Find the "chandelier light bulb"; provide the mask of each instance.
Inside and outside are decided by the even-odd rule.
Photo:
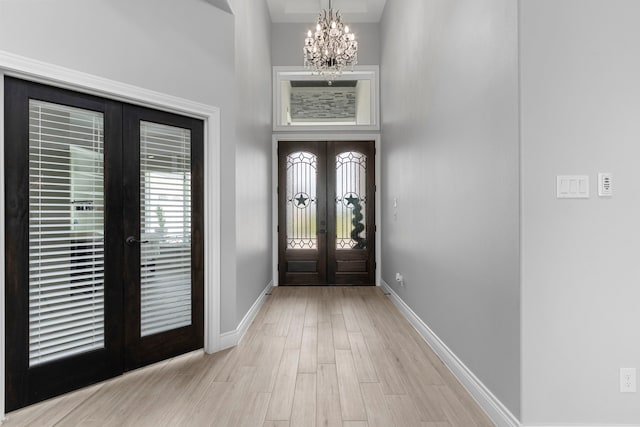
[[[347,25],[344,26],[344,31],[345,33],[349,33],[349,26]]]
[[[316,27],[316,29],[317,31],[321,31],[321,26],[319,22]]]
[[[312,32],[310,29],[307,34],[307,35],[310,39],[312,36]]]
[[[333,21],[331,23],[331,28],[334,29],[336,28],[336,23],[337,22]]]

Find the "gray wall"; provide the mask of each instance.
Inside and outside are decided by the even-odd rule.
[[[227,324],[227,329],[234,329],[239,323],[271,279],[271,122],[272,105],[271,92],[271,65],[270,44],[271,22],[266,2],[253,0],[234,0],[233,7],[236,18],[235,62],[236,66],[236,78],[238,82],[237,95],[236,197],[236,206],[237,308],[235,325]]]
[[[315,23],[310,21],[308,24],[302,23],[276,23],[272,24],[272,47],[271,51],[272,59],[272,65],[277,66],[304,66],[303,51],[304,40],[309,29],[314,29]],[[359,44],[358,59],[358,65],[380,65],[380,25],[375,23],[356,23],[350,24],[347,15],[342,18],[349,26],[351,30],[355,33]]]
[[[509,409],[517,417],[520,411],[519,157],[518,108],[517,3],[511,0],[458,0],[406,0],[402,2],[388,2],[384,13],[381,32],[382,184],[382,223],[383,277],[413,310]],[[405,287],[398,286],[394,279],[396,271],[404,275]],[[394,213],[393,202],[396,197],[398,207]]]
[[[640,182],[638,170],[640,155],[640,57],[637,52],[640,41],[640,3],[636,0],[521,0],[522,170],[523,214],[522,236],[523,336],[523,419],[527,424],[636,425],[640,422],[640,394],[621,394],[618,390],[619,367],[640,367],[640,262]],[[559,200],[555,198],[555,179],[558,174],[586,174],[590,176],[591,198],[587,200]],[[614,196],[609,199],[598,198],[596,186],[598,172],[614,173]]]

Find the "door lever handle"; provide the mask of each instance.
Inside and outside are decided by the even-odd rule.
[[[130,236],[126,238],[126,243],[127,245],[132,246],[137,243],[147,243],[150,241],[146,240],[139,240],[134,237],[134,236]]]

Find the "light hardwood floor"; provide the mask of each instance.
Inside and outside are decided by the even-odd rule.
[[[262,427],[334,426],[353,427],[453,427],[494,426],[489,419],[378,287],[281,287],[274,289],[241,342],[237,347],[211,355],[198,351],[160,363],[90,387],[9,414],[3,427],[27,426],[225,426]]]

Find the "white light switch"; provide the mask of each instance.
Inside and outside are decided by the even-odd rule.
[[[598,195],[601,197],[612,197],[612,187],[613,181],[611,173],[598,173]]]
[[[589,198],[589,179],[588,175],[559,175],[557,178],[557,198]]]

